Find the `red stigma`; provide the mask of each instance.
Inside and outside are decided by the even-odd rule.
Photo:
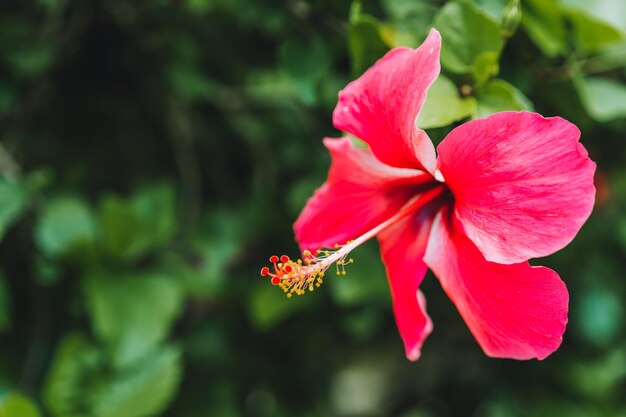
[[[279,257],[275,255],[270,257],[269,262],[275,263],[278,262]]]
[[[280,284],[281,280],[280,277],[276,276],[274,276],[273,278],[272,276],[271,282],[273,285],[277,285]]]
[[[260,272],[261,277],[262,276],[266,276],[269,275],[269,271],[270,272],[268,267],[263,267]]]
[[[293,269],[291,265],[286,265],[283,267],[283,271],[286,273],[290,273],[294,270]]]
[[[291,259],[288,256],[284,255],[283,254],[280,258],[280,259],[283,264],[288,262]]]

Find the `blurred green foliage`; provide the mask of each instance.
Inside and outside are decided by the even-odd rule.
[[[228,0],[131,1],[7,0],[0,8],[0,417],[299,416],[502,417],[601,417],[626,416],[626,340],[624,316],[626,251],[626,4],[621,0],[373,0],[360,2]],[[406,362],[392,316],[384,272],[374,241],[358,250],[348,276],[329,280],[317,293],[291,301],[257,275],[271,253],[297,253],[290,226],[311,193],[325,179],[329,158],[319,139],[340,134],[332,129],[331,114],[339,90],[394,46],[418,46],[433,25],[443,34],[442,71],[417,122],[437,143],[458,122],[509,109],[535,109],[543,114],[564,116],[581,127],[583,142],[598,165],[596,210],[571,246],[540,263],[556,268],[569,286],[571,300],[570,323],[562,348],[545,361],[518,362],[486,358],[432,276],[423,284],[435,326],[418,363]]]

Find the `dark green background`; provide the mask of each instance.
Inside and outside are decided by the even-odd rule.
[[[0,417],[94,417],[200,416],[601,417],[626,416],[626,335],[624,331],[626,247],[626,4],[621,0],[521,0],[454,0],[371,0],[360,5],[342,1],[180,0],[137,1],[3,0],[0,9]],[[386,280],[375,241],[355,251],[347,277],[331,278],[313,294],[290,300],[257,274],[271,254],[298,254],[291,227],[308,196],[324,181],[330,160],[320,139],[341,134],[332,128],[331,115],[339,90],[395,45],[417,46],[433,24],[443,33],[443,77],[430,93],[420,123],[437,143],[457,122],[507,109],[535,109],[545,116],[560,115],[580,126],[583,143],[598,165],[596,209],[573,243],[552,257],[532,262],[555,268],[570,288],[570,319],[562,348],[543,362],[487,359],[430,272],[423,286],[435,327],[417,364],[407,361],[393,320]]]

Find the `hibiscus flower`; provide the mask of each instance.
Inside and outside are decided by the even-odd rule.
[[[423,342],[433,329],[419,285],[430,267],[487,356],[520,359],[545,358],[560,346],[567,321],[568,291],[556,272],[548,268],[530,266],[527,259],[549,255],[569,244],[590,214],[594,203],[593,175],[596,167],[579,141],[580,133],[576,126],[559,117],[545,118],[533,112],[504,112],[457,126],[435,149],[427,134],[414,124],[429,88],[439,73],[440,34],[433,29],[419,49],[394,48],[359,78],[342,90],[332,117],[335,127],[364,141],[369,147],[356,147],[349,137],[323,140],[333,157],[327,181],[313,194],[293,227],[304,256],[302,260],[272,257],[274,268],[260,271],[288,294],[301,294],[321,284],[326,270],[335,263],[337,273],[344,274],[351,250],[374,236],[378,239],[389,282],[396,322],[409,360],[418,360]]]

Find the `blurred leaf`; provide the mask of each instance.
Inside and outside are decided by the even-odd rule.
[[[56,417],[86,417],[90,415],[90,407],[96,387],[104,382],[98,374],[102,370],[104,363],[104,356],[101,351],[80,334],[69,334],[62,339],[56,351],[44,382],[43,397],[48,410]]]
[[[2,239],[6,231],[17,219],[26,206],[28,193],[23,184],[7,180],[6,178],[0,177],[0,240]]]
[[[621,397],[624,391],[620,388],[620,383],[626,379],[626,350],[622,348],[615,349],[608,355],[596,361],[581,361],[573,363],[567,374],[569,384],[574,386],[578,391],[588,396],[603,399],[613,394],[616,394]]]
[[[367,362],[365,363],[348,365],[336,373],[332,381],[332,395],[331,402],[335,415],[383,415],[385,399],[390,389],[390,368],[384,364]]]
[[[583,61],[583,72],[588,74],[602,72],[612,70],[621,67],[626,67],[626,43],[620,43],[607,49]]]
[[[45,382],[43,395],[49,410],[57,417],[145,417],[157,414],[170,403],[177,390],[181,374],[181,354],[178,348],[165,347],[154,350],[126,369],[113,372],[107,369],[105,355],[82,335],[72,334],[63,339],[53,359],[53,363]]]
[[[182,370],[180,349],[172,347],[164,347],[144,357],[130,369],[117,375],[98,392],[93,405],[92,412],[95,417],[144,417],[158,415],[173,399],[178,389]]]
[[[36,404],[27,397],[21,394],[14,392],[10,392],[8,393],[0,394],[0,417],[40,417],[41,415]]]
[[[281,45],[279,52],[280,67],[284,69],[294,81],[302,99],[305,103],[312,104],[316,101],[316,89],[318,84],[327,73],[331,63],[329,54],[327,49],[323,42],[318,38],[314,38],[305,41],[293,39],[289,39]]]
[[[216,83],[196,68],[189,65],[180,64],[169,67],[167,72],[169,80],[172,85],[174,90],[186,97],[193,99],[209,99],[214,95],[217,89]]]
[[[376,18],[361,13],[360,2],[354,2],[352,5],[348,35],[348,44],[352,65],[352,71],[353,75],[358,76],[371,66],[387,52],[390,48],[389,35],[386,34],[383,25]]]
[[[586,11],[580,11],[573,9],[567,10],[567,15],[573,26],[574,40],[576,47],[582,53],[587,54],[601,51],[624,40],[624,36],[619,30],[608,24],[594,18]]]
[[[498,21],[502,19],[504,9],[510,1],[508,0],[474,0],[474,3],[478,6],[485,12],[494,20]]]
[[[176,225],[175,208],[175,198],[172,188],[165,184],[158,184],[140,189],[135,195],[128,199],[124,199],[116,196],[108,196],[103,198],[100,204],[100,219],[103,230],[103,245],[107,252],[116,258],[129,261],[145,255],[150,251],[168,242],[174,234]]]
[[[40,255],[35,258],[34,261],[35,278],[38,284],[45,286],[49,286],[57,284],[61,279],[61,266],[56,262],[44,256]]]
[[[605,122],[626,116],[626,87],[621,83],[608,79],[596,77],[584,77],[581,75],[575,75],[573,80],[580,99],[585,109],[591,117],[600,122]]]
[[[425,103],[420,112],[416,122],[417,126],[424,129],[446,126],[456,121],[469,116],[474,110],[476,104],[474,98],[469,98],[463,99],[459,97],[458,89],[454,83],[441,74],[429,89]]]
[[[0,273],[0,334],[11,327],[11,311],[10,296],[5,280],[4,275]]]
[[[55,60],[55,50],[45,43],[39,44],[26,44],[9,53],[5,57],[20,75],[28,77],[34,77],[39,75],[53,65]]]
[[[417,47],[428,34],[432,20],[438,9],[430,0],[384,0],[382,3],[383,8],[392,19],[386,22],[391,28],[391,33],[393,33],[393,46],[400,46]]]
[[[205,13],[209,11],[215,7],[218,2],[214,0],[187,0],[186,3],[188,8],[194,12],[201,13]]]
[[[230,288],[229,283],[231,279],[229,268],[236,264],[242,253],[244,242],[250,232],[246,222],[242,221],[246,216],[244,212],[238,209],[224,210],[215,209],[208,212],[205,218],[205,225],[199,229],[197,235],[191,244],[192,257],[181,269],[182,274],[187,292],[195,296],[204,297],[214,297],[224,293]]]
[[[396,19],[403,19],[415,14],[417,14],[421,12],[425,6],[430,6],[429,0],[383,0],[382,5],[387,13],[391,16]]]
[[[185,342],[185,354],[191,361],[198,360],[219,363],[234,358],[236,354],[230,346],[226,329],[223,324],[216,320],[205,321],[201,327],[193,332]]]
[[[347,269],[347,276],[337,276],[331,268],[327,274],[324,285],[328,287],[335,301],[342,306],[349,306],[373,303],[379,305],[389,306],[390,298],[385,271],[380,259],[376,245],[370,242],[365,244],[352,254],[354,261]]]
[[[490,79],[498,74],[499,70],[499,55],[494,52],[485,52],[476,57],[472,73],[476,86],[479,87]]]
[[[481,118],[501,111],[512,110],[533,110],[532,103],[518,90],[510,84],[503,80],[496,79],[487,84],[477,93],[476,98],[477,102],[475,118]]]
[[[468,0],[456,0],[446,4],[436,16],[432,25],[441,32],[442,40],[441,61],[443,66],[450,71],[456,73],[468,73],[472,71],[479,56],[484,53],[489,52],[499,55],[504,44],[499,25],[496,21]]]
[[[522,25],[529,37],[544,54],[550,57],[561,55],[565,55],[569,50],[567,39],[566,25],[565,20],[560,7],[555,0],[526,0],[522,2],[523,9],[522,14]]]
[[[619,299],[614,292],[610,292],[605,290],[594,289],[583,295],[579,309],[579,318],[578,322],[584,335],[589,342],[595,345],[607,345],[612,341],[618,330],[622,327],[623,317],[623,311]]]
[[[314,302],[315,293],[287,298],[282,289],[271,284],[268,279],[258,278],[253,290],[248,306],[248,310],[250,318],[255,327],[261,330],[267,330],[281,323],[300,311],[310,307],[311,303]]]
[[[365,307],[351,311],[347,311],[342,318],[342,325],[346,332],[356,341],[364,341],[373,336],[379,331],[382,326],[385,326],[385,321],[378,309],[371,306],[365,306]]]
[[[563,5],[569,8],[575,8],[584,13],[592,16],[596,19],[601,21],[623,32],[626,31],[626,2],[619,0],[594,0],[591,2],[588,0],[560,0]]]
[[[84,285],[94,332],[109,349],[115,367],[127,366],[154,350],[166,337],[174,321],[181,311],[183,299],[180,285],[172,279],[153,274],[145,274],[140,276],[123,278],[101,275],[89,277]]]
[[[83,257],[92,246],[96,237],[96,225],[90,208],[81,200],[71,197],[60,197],[48,202],[36,225],[35,232],[35,238],[39,247],[44,254],[50,257],[68,256],[75,257]]]

